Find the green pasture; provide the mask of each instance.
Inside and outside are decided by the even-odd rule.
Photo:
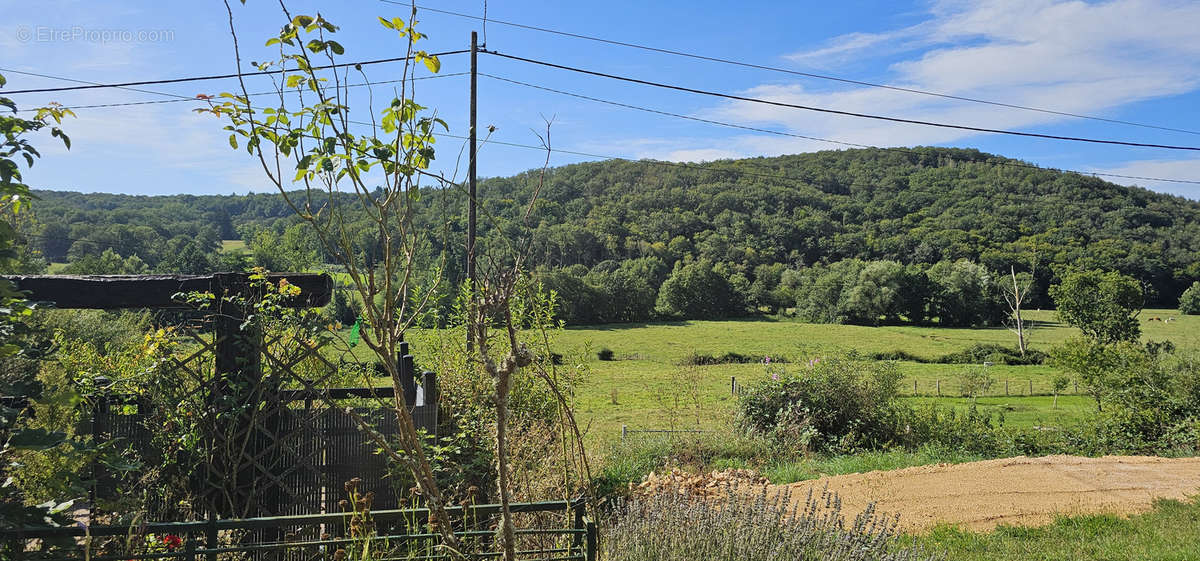
[[[562,330],[556,338],[556,350],[568,353],[586,351],[590,376],[577,391],[579,419],[589,427],[589,440],[603,442],[619,436],[623,425],[633,429],[710,429],[726,426],[733,409],[731,376],[744,386],[769,375],[760,363],[704,366],[681,366],[682,359],[693,353],[716,355],[733,352],[749,356],[791,360],[783,368],[799,368],[807,358],[856,352],[860,355],[900,350],[929,360],[982,343],[995,343],[1015,347],[1015,335],[1003,328],[970,329],[903,326],[871,327],[815,324],[764,318],[721,321],[696,321],[576,327]],[[1049,365],[1021,366],[995,365],[987,367],[996,381],[987,396],[978,399],[978,407],[984,412],[1003,413],[1007,424],[1022,427],[1063,424],[1082,418],[1092,410],[1089,398],[1082,396],[1060,396],[1057,409],[1052,406],[1051,379],[1058,371]],[[897,367],[906,375],[900,391],[911,395],[916,381],[918,400],[965,409],[970,401],[960,397],[958,376],[969,365],[921,363],[901,360]],[[1181,316],[1177,310],[1146,310],[1141,313],[1144,339],[1173,341],[1179,348],[1200,350],[1200,316]],[[1026,315],[1035,322],[1029,339],[1031,348],[1045,351],[1078,332],[1057,322],[1052,311],[1032,311]],[[594,353],[603,347],[613,350],[616,361],[600,361]],[[937,399],[939,380],[942,397]]]
[[[560,354],[582,357],[589,374],[576,392],[578,417],[592,443],[603,444],[619,438],[622,429],[721,429],[729,426],[735,400],[731,390],[731,377],[744,387],[769,375],[763,363],[682,366],[683,359],[693,353],[716,355],[733,352],[752,357],[772,357],[777,368],[798,369],[810,358],[855,353],[864,357],[877,352],[903,351],[930,360],[982,342],[1015,347],[1015,335],[1003,328],[972,329],[904,326],[872,327],[814,324],[784,319],[754,318],[722,321],[693,321],[572,327],[554,332],[552,346]],[[1088,396],[1060,395],[1057,408],[1053,407],[1051,380],[1059,371],[1048,365],[1017,366],[998,364],[986,367],[994,379],[993,387],[976,404],[981,412],[1004,415],[1007,426],[1026,428],[1067,424],[1085,418],[1094,408]],[[958,376],[972,365],[897,361],[897,367],[905,376],[900,392],[921,404],[931,402],[965,411],[971,400],[962,397]],[[1200,350],[1200,316],[1182,316],[1175,310],[1147,310],[1141,313],[1144,339],[1173,341],[1181,350]],[[1029,347],[1044,351],[1078,332],[1057,322],[1052,311],[1032,311],[1027,314],[1034,322]],[[595,353],[602,348],[612,349],[616,360],[600,361]],[[421,359],[421,330],[413,330],[414,352]],[[361,344],[353,352],[360,360],[371,360],[370,351]]]
[[[246,244],[244,240],[237,239],[235,240],[222,240],[221,244],[223,251],[228,251],[243,250],[246,248]]]

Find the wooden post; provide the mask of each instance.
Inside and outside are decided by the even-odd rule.
[[[576,500],[572,506],[574,515],[573,520],[572,529],[581,530],[585,530],[585,504],[583,498],[581,497]],[[584,536],[575,533],[572,542],[574,547],[584,547]]]
[[[416,403],[416,387],[414,358],[409,352],[409,344],[406,342],[401,342],[399,351],[400,355],[397,359],[399,368],[404,401],[407,408],[413,409]]]
[[[218,534],[215,514],[210,511],[207,522],[206,529],[206,549],[209,551],[206,556],[209,561],[218,561],[218,554],[216,551],[219,546]]]
[[[587,548],[586,561],[596,561],[598,554],[598,537],[597,526],[595,522],[587,519],[586,524]]]
[[[439,395],[438,394],[439,389],[437,383],[437,374],[431,371],[427,371],[422,374],[422,385],[424,392],[424,405],[429,406],[437,404]]]
[[[918,391],[918,383],[916,379],[914,379],[913,382],[913,395],[916,396]]]
[[[1031,377],[1029,380],[1029,396],[1033,396],[1033,380]]]
[[[1010,395],[1009,386],[1009,381],[1007,378],[1005,381],[1005,396],[1009,396]]]
[[[736,396],[736,378],[735,376],[731,376],[731,396]]]
[[[622,424],[622,427],[621,438],[623,442],[626,439],[627,435],[627,425]]]
[[[936,383],[937,389],[936,387],[937,397],[941,397],[940,383],[940,379],[937,379]]]
[[[468,215],[466,257],[466,267],[467,277],[473,301],[476,288],[476,266],[475,249],[477,222],[477,109],[477,33],[472,30],[470,48],[470,70],[468,164]],[[468,354],[472,351],[474,346],[473,331],[468,324],[466,331],[467,337],[466,343]]]

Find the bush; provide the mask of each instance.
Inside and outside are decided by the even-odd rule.
[[[753,433],[771,436],[776,440],[814,451],[849,451],[862,448],[875,449],[891,443],[895,436],[896,396],[901,375],[891,362],[864,362],[841,359],[816,360],[798,373],[778,375],[750,387],[738,399],[738,418],[741,425]]]
[[[1179,300],[1179,308],[1181,313],[1187,315],[1200,315],[1200,280],[1192,284],[1189,288],[1184,291]]]
[[[692,352],[680,361],[680,365],[687,366],[705,366],[725,364],[742,364],[757,363],[766,361],[774,363],[786,363],[789,361],[784,357],[762,357],[745,355],[735,352],[726,352],[720,355],[709,355]]]
[[[991,362],[1009,365],[1035,365],[1044,363],[1048,355],[1041,351],[1027,349],[1025,355],[1021,356],[1018,350],[1000,345],[988,343],[978,343],[964,350],[938,357],[935,362],[945,364],[980,364],[984,362]]]
[[[793,501],[786,493],[769,498],[764,495],[750,496],[727,493],[713,499],[701,499],[673,493],[634,499],[626,504],[607,526],[601,541],[601,558],[613,561],[757,561],[778,560],[819,561],[836,559],[840,561],[878,561],[934,559],[921,551],[898,543],[895,518],[879,515],[872,506],[848,524],[840,512],[841,504],[837,496],[826,490],[810,494],[803,502]]]
[[[869,355],[869,359],[880,361],[908,361],[922,363],[926,363],[931,362],[926,358],[901,350],[893,350],[891,351],[876,352]]]
[[[614,351],[608,348],[601,348],[597,353],[597,358],[601,361],[614,361]]]

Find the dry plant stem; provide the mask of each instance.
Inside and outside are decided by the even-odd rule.
[[[509,396],[512,385],[512,375],[519,369],[533,363],[533,353],[519,341],[510,306],[522,265],[532,242],[532,235],[520,253],[514,256],[514,263],[507,273],[500,272],[482,286],[470,286],[471,299],[468,314],[472,321],[468,328],[474,332],[473,340],[483,367],[492,378],[494,385],[493,400],[496,412],[496,438],[497,483],[501,506],[500,531],[504,561],[515,561],[515,531],[510,508],[511,499],[511,479],[508,443]],[[491,318],[502,318],[508,341],[509,352],[498,363],[491,357],[488,330]],[[538,187],[525,214],[526,226],[532,208],[543,184],[550,157],[548,120],[546,137],[542,142],[547,151],[546,162],[541,171]]]
[[[531,353],[517,341],[509,304],[514,288],[514,276],[487,287],[488,296],[477,303],[474,325],[477,348],[485,369],[493,379],[495,392],[492,397],[496,412],[496,432],[497,484],[501,507],[501,518],[500,531],[504,560],[510,561],[515,559],[515,530],[510,509],[511,498],[507,432],[509,409],[509,397],[512,375],[518,368],[526,366],[532,362]],[[511,350],[498,364],[491,358],[488,337],[488,320],[492,315],[489,311],[503,314]]]

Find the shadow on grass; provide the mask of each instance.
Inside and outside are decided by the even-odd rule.
[[[779,318],[772,316],[749,316],[747,317],[738,317],[692,320],[668,320],[645,322],[598,324],[587,324],[567,325],[564,329],[571,330],[575,329],[582,330],[611,331],[617,331],[666,326],[683,327],[691,326],[700,321],[709,322],[734,322],[743,323],[748,322],[771,323],[806,323],[790,318]]]

